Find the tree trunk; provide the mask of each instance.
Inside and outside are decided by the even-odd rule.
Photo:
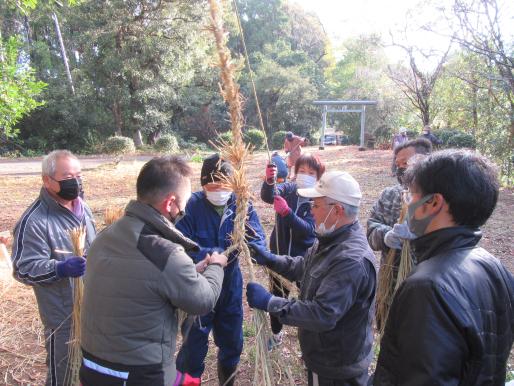
[[[154,145],[161,136],[162,132],[162,130],[163,129],[159,128],[149,134],[148,137],[148,142],[150,145]]]
[[[475,81],[471,87],[472,95],[472,112],[473,126],[472,133],[473,137],[476,137],[476,135],[478,127],[478,88],[475,84]]]
[[[54,21],[56,34],[59,42],[62,57],[65,70],[70,88],[73,95],[75,95],[75,92],[72,78],[71,73],[69,67],[68,60],[64,44],[62,37],[58,19],[56,14],[57,13],[53,12],[52,17]]]
[[[115,100],[113,103],[112,109],[115,125],[115,135],[120,136],[122,136],[122,126],[123,126],[121,110],[118,100]]]
[[[134,132],[133,137],[134,143],[136,147],[136,148],[140,148],[143,146],[143,142],[142,137],[141,130],[137,129]]]

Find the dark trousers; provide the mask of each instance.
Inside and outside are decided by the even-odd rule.
[[[173,363],[135,366],[130,366],[109,362],[98,358],[88,353],[83,351],[83,361],[79,375],[81,386],[165,386],[172,385],[175,375]]]
[[[317,374],[317,383],[315,382],[316,375],[308,369],[308,385],[311,386],[367,386],[368,382],[369,376],[367,372],[360,375],[356,377],[348,379],[335,379],[327,378]]]
[[[234,368],[239,362],[243,347],[243,339],[242,276],[238,267],[224,283],[220,296],[214,310],[208,314],[196,319],[191,328],[178,354],[176,364],[178,371],[196,378],[200,378],[205,368],[205,360],[208,350],[208,338],[212,329],[215,345],[219,348],[218,355],[218,364],[226,368]]]
[[[45,385],[48,386],[58,386],[69,385],[66,375],[68,364],[68,343],[70,339],[71,321],[70,317],[55,328],[49,328],[45,326],[44,332],[45,340],[47,375]]]

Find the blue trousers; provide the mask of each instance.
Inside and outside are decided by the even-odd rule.
[[[204,361],[208,351],[208,338],[212,329],[215,344],[218,348],[218,361],[221,366],[228,368],[235,367],[239,362],[243,347],[243,336],[242,277],[238,264],[226,270],[225,277],[220,296],[214,310],[208,314],[196,319],[191,328],[177,356],[176,365],[178,371],[200,378],[205,368]]]

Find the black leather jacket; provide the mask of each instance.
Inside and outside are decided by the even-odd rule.
[[[374,380],[374,385],[505,385],[506,364],[513,341],[514,323],[514,278],[499,261],[485,250],[476,246],[481,237],[480,230],[463,227],[453,227],[432,232],[410,242],[419,263],[396,293],[387,322]]]

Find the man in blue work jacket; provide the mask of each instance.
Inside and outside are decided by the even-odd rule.
[[[243,347],[243,336],[242,277],[236,254],[231,254],[227,265],[220,297],[213,311],[194,322],[177,357],[177,371],[182,374],[183,379],[181,384],[193,385],[200,384],[200,379],[205,367],[204,362],[208,349],[208,335],[213,329],[214,341],[218,348],[218,376],[220,384],[229,386],[234,384],[236,370]],[[236,211],[236,196],[219,182],[221,177],[231,175],[233,167],[226,161],[221,159],[218,153],[204,159],[201,172],[202,191],[194,192],[186,205],[185,216],[175,225],[185,236],[190,238],[200,245],[200,253],[190,254],[197,266],[197,270],[201,273],[205,256],[217,250],[226,250],[231,244],[231,234],[233,230]],[[265,235],[256,212],[250,203],[248,210],[246,233],[247,241],[254,241],[265,246]]]

